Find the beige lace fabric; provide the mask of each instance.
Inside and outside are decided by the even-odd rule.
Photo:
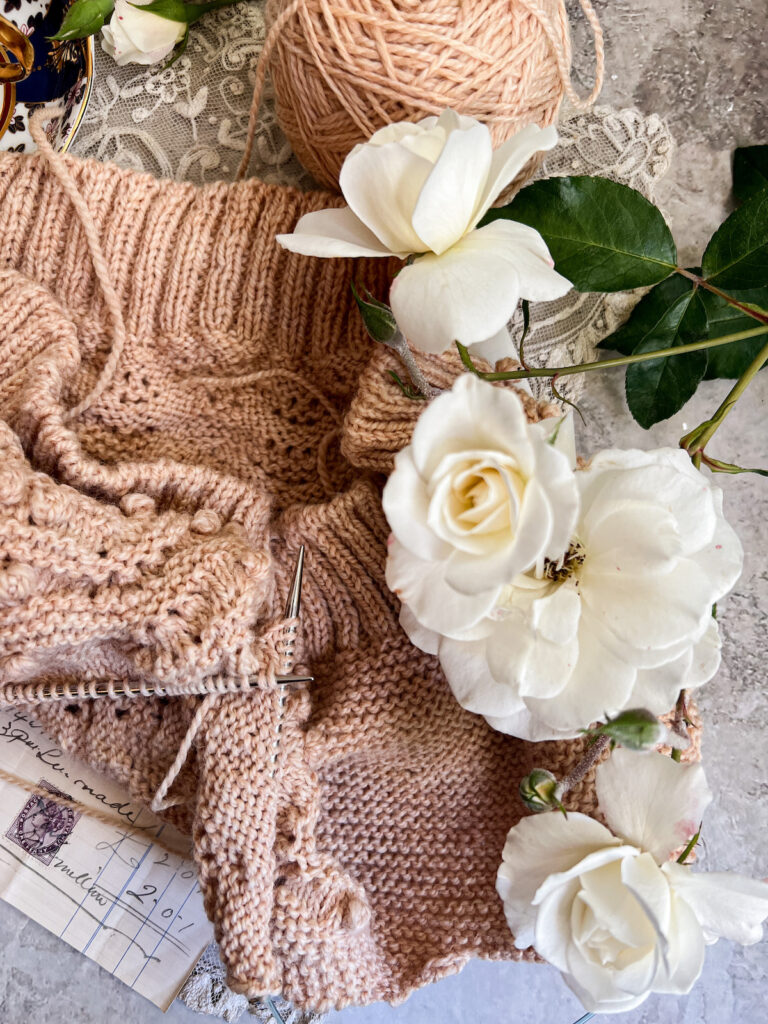
[[[256,67],[265,39],[264,0],[251,0],[210,13],[190,27],[187,50],[171,67],[128,65],[120,68],[96,40],[94,81],[90,103],[71,151],[77,155],[149,172],[156,176],[201,184],[234,179],[244,150]],[[299,164],[276,120],[274,98],[270,84],[264,97],[248,175],[266,182],[307,188],[314,187],[311,177]]]
[[[226,972],[222,964],[216,944],[212,942],[200,958],[179,994],[179,999],[196,1012],[218,1018],[230,1024],[249,1017],[259,1024],[276,1024],[279,1018],[286,1024],[317,1024],[324,1019],[324,1015],[296,1009],[280,996],[271,997],[272,1007],[265,1000],[248,998],[227,988],[226,983]]]

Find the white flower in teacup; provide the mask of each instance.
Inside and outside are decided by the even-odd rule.
[[[102,27],[102,48],[120,65],[131,63],[146,65],[158,63],[168,57],[187,32],[187,23],[172,20],[147,11],[138,10],[137,6],[144,6],[152,0],[115,0],[114,10],[110,22]]]
[[[558,969],[588,1011],[600,1013],[622,1012],[638,1006],[651,993],[687,994],[701,973],[706,946],[721,937],[747,945],[759,941],[768,911],[768,884],[729,872],[698,872],[672,859],[697,832],[702,815],[712,797],[701,765],[681,765],[657,753],[643,755],[619,749],[597,769],[597,797],[609,828],[580,813],[546,813],[523,819],[509,831],[496,884],[517,948],[532,947]]]
[[[405,611],[424,629],[464,637],[499,604],[507,581],[517,574],[544,565],[547,558],[559,558],[566,549],[575,523],[578,499],[575,478],[569,457],[547,440],[556,434],[561,445],[568,443],[570,429],[556,418],[529,425],[519,396],[512,390],[495,387],[471,375],[464,375],[447,391],[431,402],[417,421],[411,444],[397,454],[394,469],[384,489],[383,505],[391,530],[386,572],[387,585],[401,597]]]
[[[546,244],[535,229],[503,218],[478,228],[481,218],[537,151],[552,149],[558,139],[554,127],[527,126],[494,151],[487,126],[447,109],[438,117],[393,124],[379,130],[366,143],[355,146],[344,162],[339,181],[347,206],[308,213],[301,218],[292,234],[278,235],[278,241],[293,252],[320,257],[415,257],[397,275],[390,291],[390,302],[400,330],[414,347],[426,352],[441,353],[458,340],[466,345],[487,341],[504,328],[521,298],[542,302],[560,297],[570,289],[570,282],[556,272]]]
[[[430,624],[419,605],[406,609],[401,619],[414,644],[438,656],[451,688],[464,708],[483,715],[495,729],[530,740],[575,736],[588,724],[631,707],[644,707],[659,715],[673,707],[680,689],[698,687],[714,676],[720,660],[720,639],[712,607],[732,587],[741,572],[743,557],[740,541],[722,514],[722,492],[693,467],[686,453],[678,449],[603,451],[575,475],[580,494],[580,511],[566,555],[511,578],[492,608],[461,635]]]

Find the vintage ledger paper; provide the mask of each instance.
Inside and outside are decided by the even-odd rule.
[[[90,817],[83,808],[61,806],[0,778],[0,896],[166,1011],[213,934],[206,918],[187,839],[145,808],[133,803],[126,792],[75,759],[63,754],[27,711],[0,707],[0,769],[14,777],[66,796],[116,819],[113,827]]]

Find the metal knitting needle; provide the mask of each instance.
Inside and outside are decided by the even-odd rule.
[[[305,553],[304,545],[300,545],[295,572],[289,591],[285,608],[285,619],[298,619],[301,607],[301,594]],[[298,622],[286,628],[285,653],[285,662],[288,667],[293,663],[294,650],[298,631]]]
[[[39,701],[50,701],[65,700],[76,701],[98,697],[149,696],[155,695],[156,691],[153,686],[135,687],[124,685],[113,686],[99,685],[89,688],[85,694],[78,693],[78,684],[56,683],[41,688],[35,695]],[[296,567],[289,591],[285,609],[285,618],[298,619],[300,613],[304,560],[304,545],[299,550]],[[288,665],[292,662],[295,642],[298,631],[298,624],[294,623],[286,629],[285,660]],[[307,684],[314,682],[314,677],[289,673],[275,676],[276,683],[280,685]],[[175,691],[174,696],[192,693],[202,694],[212,692],[202,687],[188,690]],[[13,695],[14,687],[3,688],[3,697]],[[28,688],[19,686],[19,699],[21,699],[21,691]],[[249,684],[253,687],[258,686],[258,681]]]
[[[287,1023],[278,1010],[271,996],[267,995],[264,1000],[276,1024],[287,1024]]]

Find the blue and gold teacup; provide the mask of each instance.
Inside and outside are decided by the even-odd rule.
[[[29,132],[29,117],[39,106],[56,105],[61,109],[48,123],[46,131],[53,146],[63,152],[69,147],[84,116],[93,78],[93,38],[59,42],[51,39],[59,30],[71,0],[0,0],[0,150],[30,152],[36,148]]]

